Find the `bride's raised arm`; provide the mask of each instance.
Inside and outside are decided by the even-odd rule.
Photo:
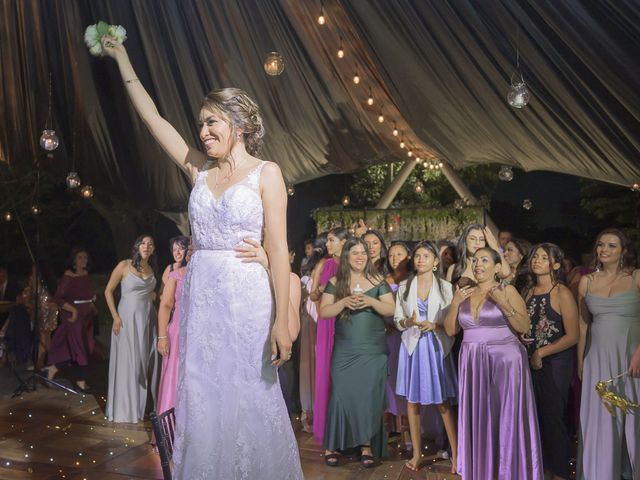
[[[198,169],[202,167],[207,160],[205,155],[197,149],[190,147],[172,125],[160,115],[155,104],[137,77],[124,46],[111,37],[105,36],[102,40],[103,51],[105,55],[115,59],[120,72],[128,94],[137,112],[154,137],[170,157],[193,178]]]

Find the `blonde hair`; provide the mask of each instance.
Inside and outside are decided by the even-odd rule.
[[[262,118],[258,107],[254,100],[250,98],[246,92],[237,88],[225,88],[212,91],[206,95],[201,104],[200,109],[208,109],[214,112],[220,113],[223,118],[227,121],[231,129],[231,136],[229,148],[230,153],[236,144],[237,130],[241,128],[246,151],[253,156],[258,156],[262,147],[265,131]]]

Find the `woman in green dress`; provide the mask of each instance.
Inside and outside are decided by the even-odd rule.
[[[383,316],[392,316],[394,312],[394,300],[390,288],[383,277],[379,274],[372,263],[364,241],[358,238],[350,238],[344,245],[337,275],[329,281],[323,293],[319,315],[324,318],[336,316],[334,347],[331,362],[330,396],[324,437],[325,463],[330,466],[338,466],[338,450],[361,447],[361,466],[368,468],[375,465],[374,459],[387,455],[387,441],[384,429],[383,418],[386,402],[387,351]]]

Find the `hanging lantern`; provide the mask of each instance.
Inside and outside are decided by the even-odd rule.
[[[288,184],[287,189],[287,195],[289,196],[293,196],[295,193],[294,185],[292,184]]]
[[[509,182],[513,180],[514,176],[513,170],[511,166],[503,165],[502,167],[501,165],[498,175],[500,180],[502,181]]]
[[[525,199],[523,202],[522,207],[526,210],[530,210],[533,206],[533,204],[531,200],[529,199]]]
[[[518,74],[514,73],[511,78],[511,84],[510,89],[507,96],[507,101],[511,107],[519,109],[525,107],[528,103],[530,99],[530,95],[525,82],[523,78],[521,73],[519,74],[520,78],[518,80]]]
[[[72,171],[67,175],[66,180],[66,184],[68,188],[72,190],[79,187],[81,184],[81,180],[77,172]]]
[[[350,198],[348,195],[344,195],[342,198],[341,202],[344,207],[347,207],[350,203]]]
[[[40,214],[41,213],[41,209],[40,208],[37,204],[33,204],[31,207],[31,214],[35,216]]]
[[[45,129],[42,133],[40,140],[40,147],[47,151],[52,151],[56,149],[59,145],[59,139],[54,130],[49,130]]]
[[[92,198],[94,196],[94,192],[92,186],[90,185],[85,185],[81,188],[80,193],[83,198],[88,199]]]
[[[460,198],[454,201],[454,207],[456,210],[460,210],[464,208],[465,204],[464,200]]]
[[[7,222],[8,222],[12,221],[13,217],[12,213],[10,211],[6,211],[3,216],[3,219]]]
[[[277,76],[283,73],[285,67],[283,58],[281,54],[277,52],[271,52],[266,56],[264,64],[264,69],[267,74],[271,76]]]
[[[423,187],[424,189],[422,182],[416,182],[414,186],[414,191],[419,194],[423,192]]]

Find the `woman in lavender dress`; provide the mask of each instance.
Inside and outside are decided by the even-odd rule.
[[[476,251],[471,260],[477,285],[456,289],[445,323],[447,334],[453,335],[463,328],[464,334],[459,363],[459,401],[457,470],[464,480],[543,480],[543,470],[537,416],[528,359],[525,349],[514,332],[522,334],[529,330],[530,322],[524,301],[512,285],[501,287],[496,276],[501,269],[499,253],[486,247]]]

